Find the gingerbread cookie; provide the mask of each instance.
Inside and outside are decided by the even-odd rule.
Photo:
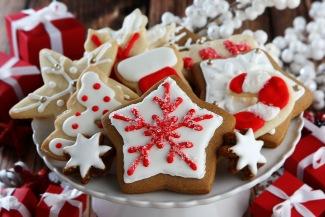
[[[234,126],[234,118],[223,110],[211,104],[206,103],[198,99],[188,86],[177,76],[171,76],[155,85],[140,98],[104,116],[102,120],[106,132],[117,152],[117,178],[123,193],[142,193],[165,189],[177,192],[188,193],[208,193],[214,181],[217,161],[216,150],[222,142],[222,136],[226,133],[232,131]]]
[[[183,66],[182,61],[179,55],[175,49],[168,47],[161,47],[150,50],[138,55],[124,60],[117,64],[117,76],[122,83],[134,90],[138,93],[141,94],[148,90],[152,86],[161,80],[169,76],[174,75],[179,76],[185,83],[186,81],[181,71]]]
[[[87,52],[91,51],[99,46],[104,43],[111,38],[115,39],[119,47],[118,50],[117,59],[118,61],[138,54],[144,52],[148,46],[146,34],[146,27],[148,20],[146,16],[142,14],[139,9],[135,9],[132,13],[125,17],[124,22],[123,20],[122,28],[116,31],[109,28],[105,28],[98,30],[89,30],[87,38],[85,44],[85,49]]]
[[[72,95],[68,102],[68,110],[58,116],[55,122],[55,129],[44,141],[42,145],[42,150],[49,156],[58,160],[65,160],[63,152],[63,148],[73,144],[78,134],[81,134],[85,136],[90,137],[95,134],[102,131],[101,119],[102,115],[138,97],[138,96],[126,87],[112,79],[108,78],[106,74],[94,67],[90,67],[83,73],[78,81],[76,93]]]
[[[229,160],[229,168],[230,172],[235,173],[240,172],[243,180],[251,179],[257,175],[257,171],[259,167],[260,167],[266,163],[266,158],[261,154],[261,150],[263,146],[264,142],[260,140],[256,140],[254,136],[253,130],[250,128],[244,135],[237,131],[235,131],[235,134],[228,136],[227,135],[224,143],[225,145],[220,148],[219,152],[221,156],[223,156]]]
[[[250,51],[250,50],[258,47],[257,43],[252,36],[245,35],[234,35],[227,39],[222,39],[211,41],[206,41],[194,44],[190,46],[188,50],[181,52],[183,58],[191,59],[192,65],[199,62],[203,60],[212,59],[225,58],[233,56]]]
[[[43,118],[55,116],[66,110],[66,103],[70,96],[75,90],[76,82],[83,70],[90,66],[95,66],[102,70],[107,70],[115,58],[114,52],[111,52],[113,47],[116,49],[114,42],[109,42],[102,45],[86,55],[81,59],[77,61],[72,61],[61,54],[55,52],[44,48],[40,53],[40,66],[44,82],[43,86],[36,90],[18,103],[10,110],[10,116],[15,119]]]
[[[281,143],[291,119],[295,115],[306,109],[311,102],[309,98],[310,92],[303,86],[282,73],[281,70],[269,56],[263,51],[258,49],[232,57],[224,59],[205,60],[195,66],[192,75],[201,98],[210,103],[216,104],[232,114],[236,117],[236,129],[241,130],[253,129],[256,138],[269,134],[267,137],[262,138],[268,147],[274,147]],[[299,101],[300,108],[294,105]],[[282,126],[281,131],[275,128]]]
[[[64,174],[72,174],[77,173],[80,177],[83,184],[88,183],[91,177],[101,174],[107,170],[112,158],[112,147],[104,145],[101,145],[102,141],[100,133],[96,133],[88,139],[84,136],[82,134],[78,134],[76,140],[74,144],[63,148],[64,153],[69,156],[69,160],[66,164],[63,170]]]

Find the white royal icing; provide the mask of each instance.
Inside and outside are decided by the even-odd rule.
[[[142,78],[150,74],[166,67],[172,67],[177,64],[177,56],[172,48],[164,47],[159,47],[161,48],[156,48],[148,51],[144,53],[126,59],[120,62],[117,67],[119,74],[125,79],[132,82],[138,82]]]
[[[100,169],[105,169],[105,165],[100,157],[102,156],[112,148],[108,146],[99,146],[100,138],[100,133],[97,133],[88,139],[81,134],[78,134],[76,142],[72,145],[64,148],[64,152],[70,154],[70,160],[66,163],[66,168],[73,167],[79,167],[81,177],[84,178],[87,174],[90,168],[93,167]]]
[[[259,102],[255,104],[244,109],[242,110],[244,111],[248,111],[253,113],[261,118],[266,121],[269,121],[273,119],[279,114],[280,110],[280,108],[272,106],[265,105],[264,103]]]
[[[69,136],[76,137],[80,133],[90,136],[100,131],[100,129],[96,121],[100,120],[105,110],[109,111],[122,104],[115,99],[115,94],[114,90],[101,81],[98,75],[94,72],[89,71],[83,74],[81,78],[81,87],[77,94],[77,99],[80,104],[86,107],[86,110],[81,112],[79,116],[74,115],[65,120],[62,127],[64,133]],[[101,88],[97,89],[92,86],[95,84],[99,84]],[[110,99],[108,102],[104,101],[104,97],[109,97]],[[72,125],[77,123],[78,127],[74,129]],[[85,102],[82,98],[86,95],[87,99]],[[98,107],[97,111],[93,110],[94,106]]]
[[[268,134],[273,135],[276,133],[276,129],[274,128],[268,132]]]
[[[214,116],[210,119],[199,122],[203,129],[202,131],[197,131],[184,127],[179,128],[175,131],[180,134],[180,138],[174,139],[177,142],[191,141],[194,145],[192,148],[182,149],[197,165],[197,169],[193,170],[176,155],[175,159],[173,163],[167,163],[166,158],[170,147],[167,142],[164,142],[164,148],[158,149],[155,145],[150,151],[149,158],[150,162],[149,166],[145,167],[140,163],[133,175],[129,176],[126,172],[132,163],[138,156],[138,154],[132,154],[128,153],[128,148],[134,146],[145,145],[151,138],[144,136],[144,129],[127,132],[124,130],[128,123],[113,118],[114,114],[119,114],[132,117],[132,113],[129,111],[133,108],[137,108],[139,112],[146,122],[153,124],[152,115],[156,114],[161,117],[162,116],[162,112],[160,108],[153,100],[153,96],[164,97],[164,89],[162,84],[148,95],[139,103],[133,104],[113,112],[109,116],[112,124],[117,130],[123,139],[124,182],[129,183],[148,178],[158,174],[168,174],[168,175],[199,179],[204,178],[206,166],[206,149],[216,129],[221,125],[223,121],[222,117],[205,109],[201,108],[190,99],[186,94],[176,83],[173,79],[168,78],[162,83],[169,82],[170,84],[170,97],[173,102],[178,97],[183,98],[183,101],[176,110],[171,113],[171,115],[178,117],[178,121],[183,120],[184,115],[192,108],[196,110],[195,116],[199,116],[205,114],[210,114]]]
[[[242,86],[243,92],[250,93],[257,93],[263,88],[266,83],[271,77],[267,72],[261,71],[253,71],[247,74]]]
[[[56,138],[52,140],[51,140],[49,144],[49,149],[51,152],[52,153],[58,156],[63,156],[63,148],[69,146],[70,146],[75,142],[70,140],[60,138]]]
[[[125,17],[124,21],[123,22],[122,27],[121,29],[116,31],[109,29],[109,32],[111,35],[117,42],[120,45],[124,44],[127,41],[130,34],[140,31],[142,27],[146,26],[146,25],[148,21],[147,17],[143,15],[139,9],[135,9],[132,13]]]
[[[245,135],[240,134],[239,132],[235,132],[237,143],[236,141],[236,145],[230,148],[232,152],[236,154],[239,158],[237,164],[236,169],[239,170],[243,169],[247,165],[250,170],[255,176],[257,173],[257,167],[258,163],[259,163],[263,164],[267,162],[265,157],[261,154],[261,150],[264,143],[263,141],[255,139],[252,129],[249,129]]]

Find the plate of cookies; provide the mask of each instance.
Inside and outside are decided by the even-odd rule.
[[[298,81],[282,69],[269,53],[259,48],[252,37],[245,35],[234,35],[227,39],[208,41],[175,24],[159,24],[147,30],[147,18],[137,9],[125,18],[120,30],[107,29],[89,30],[85,44],[85,55],[79,60],[71,60],[63,55],[47,49],[40,51],[40,64],[44,85],[23,99],[10,110],[11,117],[18,119],[33,119],[32,125],[36,147],[47,166],[75,188],[92,195],[116,203],[133,205],[142,207],[175,208],[206,204],[227,198],[250,188],[269,177],[273,172],[281,167],[285,160],[293,151],[300,137],[303,124],[301,114],[312,102],[312,93]]]

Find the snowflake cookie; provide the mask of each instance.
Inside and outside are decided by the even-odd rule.
[[[16,104],[10,111],[11,117],[16,119],[39,118],[45,118],[55,116],[66,110],[66,104],[71,94],[75,92],[77,80],[82,72],[88,67],[95,66],[102,70],[108,76],[116,55],[116,45],[114,41],[109,41],[90,52],[78,61],[73,61],[64,56],[63,55],[47,49],[43,49],[40,53],[40,67],[42,74],[44,85]]]
[[[219,151],[220,154],[225,157],[229,160],[229,168],[230,172],[235,173],[241,171],[242,179],[250,179],[256,176],[258,168],[266,163],[265,157],[261,154],[261,150],[264,144],[264,142],[260,140],[256,140],[253,131],[250,127],[245,134],[241,134],[240,132],[236,131],[232,137],[228,137],[225,141],[225,146],[222,146]]]
[[[198,99],[182,81],[176,75],[165,79],[157,84],[141,98],[123,107],[104,116],[102,120],[107,133],[117,151],[117,175],[122,191],[129,193],[139,193],[167,189],[173,191],[188,193],[208,193],[215,178],[216,160],[215,152],[222,140],[222,134],[232,131],[234,124],[233,117],[217,107],[206,103]]]
[[[90,180],[91,176],[98,175],[106,170],[109,162],[111,162],[111,158],[108,156],[110,151],[112,147],[99,144],[102,142],[101,137],[101,133],[95,133],[92,137],[88,138],[78,133],[77,138],[74,144],[70,146],[64,147],[63,152],[69,156],[69,160],[63,170],[64,173],[67,174],[76,173],[76,169],[80,175],[82,184],[86,184]]]
[[[126,59],[118,63],[117,67],[117,71],[116,75],[122,83],[134,90],[138,93],[141,94],[149,89],[158,82],[163,79],[169,76],[174,75],[179,77],[186,83],[187,83],[182,73],[183,63],[181,58],[179,54],[175,49],[168,47],[161,47],[152,49],[140,54]]]
[[[77,83],[77,88],[76,93],[72,95],[67,104],[68,110],[58,116],[55,122],[55,129],[44,141],[42,145],[42,150],[49,156],[58,160],[66,160],[62,149],[73,144],[78,134],[82,134],[83,136],[90,137],[97,133],[102,131],[101,117],[106,113],[138,97],[138,96],[129,89],[116,81],[107,77],[107,73],[104,73],[96,67],[91,67],[84,71]]]
[[[312,99],[310,91],[293,78],[288,76],[273,60],[267,53],[259,49],[255,49],[248,52],[223,59],[204,60],[198,64],[192,74],[194,83],[199,91],[200,98],[208,102],[219,106],[234,115],[236,119],[236,130],[245,131],[250,128],[254,131],[255,138],[261,138],[267,147],[275,147],[281,143],[289,126],[291,119],[307,108],[311,103]]]

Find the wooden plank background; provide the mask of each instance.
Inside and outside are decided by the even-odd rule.
[[[149,18],[149,25],[151,26],[159,22],[162,13],[166,11],[170,11],[179,15],[184,15],[185,7],[193,2],[190,0],[90,0],[63,0],[68,6],[69,10],[77,16],[80,21],[84,23],[87,27],[98,28],[108,26],[115,28],[119,28],[124,17],[134,9],[139,7]],[[299,16],[305,16],[308,20],[308,11],[313,0],[302,0],[300,7],[294,10],[287,10],[279,11],[275,9],[267,9],[264,14],[254,21],[248,21],[244,23],[242,28],[236,32],[239,32],[246,28],[254,30],[261,29],[265,30],[269,36],[269,40],[278,35],[282,35],[287,27],[291,26],[294,17]],[[0,51],[8,51],[8,46],[4,24],[4,16],[11,13],[30,7],[37,8],[47,5],[51,0],[0,0]],[[30,168],[34,169],[39,168],[42,164],[41,160],[37,157],[33,144],[25,144],[28,148],[26,152],[19,158],[13,150],[6,148],[0,149],[0,169],[11,167],[16,160],[24,160]]]

